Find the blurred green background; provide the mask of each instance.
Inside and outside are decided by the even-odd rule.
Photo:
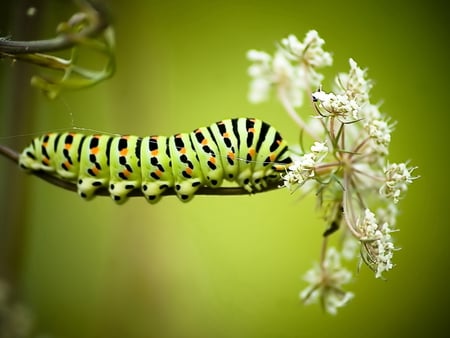
[[[364,266],[350,287],[357,297],[335,316],[323,314],[319,306],[302,306],[297,293],[306,286],[300,277],[319,256],[322,224],[315,212],[313,199],[298,201],[283,190],[253,196],[213,197],[197,196],[187,205],[170,196],[153,207],[138,197],[119,207],[106,197],[84,202],[75,194],[57,188],[21,172],[4,158],[0,158],[0,218],[1,274],[12,284],[14,296],[30,308],[36,324],[34,332],[60,338],[169,337],[368,337],[429,336],[448,328],[449,280],[449,255],[448,180],[437,175],[449,164],[444,145],[449,122],[447,98],[448,92],[448,14],[444,2],[376,1],[277,1],[108,1],[115,27],[117,43],[117,72],[112,79],[90,89],[65,93],[53,102],[21,80],[39,69],[5,60],[0,63],[0,142],[20,151],[39,132],[74,126],[115,133],[164,134],[187,131],[227,117],[254,116],[273,123],[288,140],[296,141],[298,131],[276,102],[252,106],[246,99],[248,84],[246,50],[253,48],[273,52],[276,42],[291,33],[302,39],[307,31],[316,28],[334,57],[334,66],[326,71],[325,88],[330,85],[334,73],[347,70],[350,56],[368,70],[374,80],[373,101],[384,100],[382,109],[399,122],[394,133],[390,157],[393,162],[410,160],[422,177],[412,185],[406,199],[401,201],[396,244],[402,248],[395,256],[396,269],[386,275],[387,281],[375,280],[372,273]],[[0,35],[26,39],[52,36],[56,24],[75,10],[69,1],[11,1],[1,12]],[[30,4],[37,7],[37,15],[31,19],[23,13]]]

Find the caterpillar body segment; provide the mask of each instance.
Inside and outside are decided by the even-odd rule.
[[[181,133],[170,136],[154,136],[141,137],[130,135],[119,136],[99,135],[87,135],[75,133],[50,133],[34,139],[22,152],[19,159],[20,166],[27,170],[44,170],[60,178],[77,184],[78,194],[87,201],[95,196],[95,191],[100,188],[107,188],[113,200],[118,203],[123,203],[132,190],[140,188],[149,203],[155,203],[159,201],[163,192],[172,188],[180,200],[186,202],[192,199],[198,189],[204,186],[213,188],[220,187],[224,180],[235,182],[250,193],[265,188],[270,181],[279,179],[279,175],[291,164],[288,147],[277,130],[263,121],[252,118],[236,118],[221,121],[206,127],[201,127],[189,133]]]
[[[211,134],[216,140],[221,156],[221,161],[223,168],[223,178],[229,181],[235,181],[239,171],[238,158],[239,151],[238,140],[237,119],[230,119],[221,121],[214,124],[209,127]]]
[[[169,147],[169,138],[164,136],[150,136],[142,138],[141,147],[141,174],[142,178],[141,191],[150,203],[155,203],[159,201],[163,192],[169,188],[174,187],[174,177],[172,173],[172,168]]]
[[[78,151],[81,147],[86,137],[76,137],[76,134],[68,132],[69,133],[58,134],[61,136],[56,140],[55,163],[60,164],[56,166],[56,171],[57,175],[65,179],[70,180],[74,180],[78,178],[80,165],[80,157]]]
[[[190,135],[192,134],[182,133],[169,137],[169,149],[172,161],[172,171],[174,178],[174,188],[177,195],[181,200],[187,202],[192,198],[194,194],[205,182],[200,164],[200,159],[193,146]]]
[[[142,173],[140,161],[141,153],[141,137],[126,135],[128,136],[113,137],[111,144],[111,149],[109,159],[110,176],[108,189],[112,198],[119,203],[124,202],[129,192],[133,190],[141,187],[142,179],[141,173]],[[111,156],[111,154],[115,154],[115,156]]]
[[[209,126],[196,129],[193,133],[194,139],[193,145],[197,154],[200,159],[200,165],[206,185],[213,188],[221,186],[224,178],[224,167],[222,163],[224,159],[221,155],[221,151],[219,148],[217,141]]]
[[[79,161],[78,174],[76,178],[78,192],[81,197],[88,200],[94,197],[96,190],[101,187],[107,187],[110,180],[112,180],[110,167],[109,166],[109,157],[111,145],[114,138],[115,137],[102,135],[91,135],[75,134],[74,138],[83,138],[82,144],[78,151]],[[76,156],[74,152],[72,156]]]

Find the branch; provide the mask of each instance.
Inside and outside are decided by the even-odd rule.
[[[195,194],[198,195],[219,195],[223,196],[240,195],[247,195],[250,193],[241,187],[226,187],[212,188],[204,186],[200,188]],[[77,187],[75,183],[66,181],[47,172],[43,171],[31,171],[32,174],[56,186],[70,191],[77,192]],[[6,146],[0,144],[0,154],[8,158],[16,164],[18,165],[20,154]],[[267,187],[260,191],[255,191],[255,193],[261,193],[277,189],[279,188],[280,182],[269,182]],[[109,196],[110,194],[106,188],[101,188],[96,191],[96,195],[101,196]],[[139,188],[130,192],[129,197],[144,196]],[[175,190],[171,189],[165,191],[162,196],[176,195]]]
[[[89,1],[78,1],[79,5],[83,11],[83,13],[76,13],[67,23],[67,25],[75,25],[82,20],[87,19],[88,25],[78,32],[65,33],[52,39],[29,41],[18,41],[8,40],[4,38],[0,38],[0,56],[14,57],[14,55],[51,52],[64,50],[73,47],[85,39],[99,35],[102,32],[109,26],[108,16],[104,7],[97,3]]]
[[[4,38],[0,38],[0,58],[9,58],[14,61],[18,60],[45,68],[50,71],[56,71],[63,74],[56,76],[48,73],[40,76],[36,75],[31,78],[31,85],[41,89],[49,98],[53,99],[57,97],[61,91],[67,89],[71,90],[85,88],[94,85],[111,77],[115,73],[114,32],[109,22],[110,21],[105,9],[97,3],[90,0],[77,0],[81,11],[72,15],[68,21],[60,23],[57,28],[58,36],[52,39],[29,41],[14,41]],[[91,50],[102,55],[105,59],[103,67],[98,71],[78,65],[78,57],[81,47]],[[70,57],[66,59],[47,53],[66,50],[70,52]]]

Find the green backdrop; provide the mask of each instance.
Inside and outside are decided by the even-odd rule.
[[[252,106],[246,99],[248,84],[246,51],[252,48],[273,51],[275,42],[293,32],[301,39],[309,29],[316,29],[326,42],[325,49],[333,52],[334,64],[324,85],[330,84],[333,73],[348,70],[348,58],[352,57],[363,67],[369,67],[369,76],[375,80],[374,101],[384,101],[382,109],[399,122],[393,135],[390,159],[395,162],[410,160],[422,177],[414,183],[400,206],[402,212],[398,221],[397,245],[403,249],[394,256],[397,267],[386,275],[387,281],[375,280],[372,273],[364,266],[350,287],[357,297],[336,316],[325,315],[318,306],[303,306],[298,299],[298,292],[305,287],[300,277],[319,256],[322,228],[313,199],[297,200],[283,190],[253,196],[213,197],[196,196],[192,202],[184,205],[172,196],[153,206],[136,197],[119,208],[108,198],[97,198],[87,204],[75,194],[59,189],[21,172],[0,157],[2,225],[17,232],[14,238],[20,242],[11,258],[17,296],[33,311],[37,332],[63,338],[124,337],[369,337],[430,336],[448,327],[449,290],[448,285],[449,262],[448,179],[437,174],[445,174],[448,158],[445,148],[448,125],[448,39],[446,32],[449,16],[437,1],[280,1],[111,1],[109,5],[115,26],[117,43],[117,73],[112,79],[90,89],[65,93],[53,102],[24,85],[21,104],[27,106],[22,120],[15,120],[11,93],[16,73],[26,65],[1,62],[1,142],[20,150],[32,137],[42,131],[71,127],[72,118],[76,126],[115,133],[150,134],[168,134],[190,130],[227,117],[253,116],[269,121],[277,127],[288,140],[297,140],[297,130],[276,102]],[[48,23],[41,31],[50,35],[57,21],[65,19],[68,9],[48,1],[43,10]],[[1,26],[1,34],[10,33],[14,38],[14,27]]]

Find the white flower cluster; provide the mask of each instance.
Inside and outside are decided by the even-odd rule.
[[[343,291],[342,286],[350,282],[352,278],[352,273],[341,266],[340,255],[338,251],[334,248],[330,248],[327,252],[325,260],[323,261],[321,265],[317,264],[310,270],[307,271],[303,278],[310,285],[300,292],[300,299],[306,304],[311,304],[320,300],[327,312],[334,315],[337,313],[337,309],[346,305],[355,295],[351,292]]]
[[[352,116],[361,119],[362,126],[365,128],[370,140],[370,150],[379,155],[387,156],[391,138],[391,134],[393,130],[393,124],[389,124],[389,119],[380,112],[378,105],[374,104],[370,102],[370,91],[372,87],[372,81],[367,78],[367,71],[360,68],[354,59],[349,59],[350,69],[348,73],[340,73],[335,80],[336,85],[334,89],[338,95],[345,95],[349,100],[353,100],[360,108],[357,115]]]
[[[412,171],[416,168],[407,167],[407,163],[393,163],[388,165],[384,171],[386,177],[384,185],[380,189],[380,194],[385,197],[393,199],[393,203],[398,203],[402,193],[406,192],[408,186],[416,177],[412,177]]]
[[[253,79],[250,86],[250,89],[248,98],[250,102],[257,103],[261,102],[267,99],[270,89],[272,85],[272,82],[276,80],[272,73],[272,57],[268,54],[262,51],[250,50],[247,54],[247,58],[254,63],[248,68],[248,73]]]
[[[302,63],[307,63],[313,67],[318,68],[331,65],[333,60],[330,53],[324,51],[323,46],[326,42],[319,36],[318,31],[312,30],[307,33],[303,42],[300,42],[295,35],[290,35],[286,38],[282,39],[281,43],[292,60]],[[319,80],[324,77],[319,73]]]
[[[392,239],[391,232],[393,232],[388,223],[386,222],[381,225],[378,224],[375,214],[368,209],[365,209],[364,216],[359,222],[358,227],[362,235],[360,239],[361,240],[363,249],[362,256],[365,262],[370,266],[372,266],[376,273],[376,278],[382,277],[382,273],[393,268],[391,260],[393,256],[394,246]]]
[[[252,79],[250,86],[249,97],[250,102],[257,103],[267,100],[271,88],[276,88],[277,94],[285,96],[290,103],[295,107],[301,106],[303,102],[303,91],[307,90],[313,86],[318,86],[324,77],[316,71],[316,69],[333,64],[331,55],[323,50],[324,40],[320,38],[317,32],[313,30],[307,33],[303,42],[300,42],[293,34],[282,40],[273,56],[265,52],[255,50],[251,50],[247,53],[247,57],[252,63],[248,70],[248,73]]]
[[[337,92],[344,91],[350,98],[355,100],[359,103],[367,102],[369,99],[369,93],[372,86],[372,82],[366,76],[366,70],[361,69],[354,60],[351,58],[349,59],[350,69],[348,73],[341,73],[335,78],[335,82],[336,86],[334,90]]]
[[[357,102],[357,101],[347,95],[347,93],[341,94],[327,93],[322,90],[312,93],[312,98],[314,102],[319,102],[320,114],[324,117],[323,111],[326,111],[327,115],[331,116],[340,117],[345,121],[350,120],[359,120],[359,115],[360,107]]]
[[[330,53],[324,51],[323,48],[325,41],[319,36],[317,31],[312,30],[307,33],[303,42],[300,42],[295,35],[290,35],[281,41],[282,49],[286,54],[288,59],[292,61],[299,66],[299,76],[305,80],[305,88],[313,86],[318,86],[323,79],[323,75],[317,72],[316,69],[322,68],[331,65],[333,61]]]
[[[392,269],[395,249],[391,235],[396,221],[398,201],[416,177],[412,177],[413,168],[408,167],[406,163],[389,164],[388,159],[391,136],[394,126],[389,117],[380,111],[379,105],[371,102],[372,81],[367,77],[367,71],[359,67],[355,60],[349,59],[349,72],[337,74],[332,92],[322,91],[320,83],[324,77],[317,70],[332,63],[331,55],[323,50],[324,42],[315,31],[310,31],[302,43],[292,34],[281,41],[274,57],[264,52],[250,51],[247,56],[253,63],[248,70],[252,78],[250,94],[250,100],[259,102],[267,99],[270,88],[275,88],[278,99],[288,114],[302,130],[302,134],[311,136],[310,152],[294,154],[293,163],[282,177],[282,186],[292,192],[301,187],[304,194],[314,192],[327,225],[325,237],[343,227],[347,236],[353,239],[344,251],[326,250],[326,237],[324,241],[324,253],[320,265],[308,272],[304,279],[310,284],[301,294],[301,298],[308,304],[320,298],[327,312],[334,313],[354,295],[341,290],[341,285],[348,282],[352,276],[340,265],[339,257],[347,258],[359,255],[361,260],[374,271],[376,279],[383,277],[383,273]],[[310,92],[317,115],[306,123],[294,107],[300,106],[303,92]],[[298,149],[309,149],[302,144]]]
[[[328,148],[324,142],[315,142],[310,149],[312,151],[301,156],[290,166],[288,171],[283,177],[283,186],[293,191],[300,187],[309,179],[315,177],[315,166],[326,156],[328,152]]]
[[[387,155],[391,139],[392,126],[387,121],[380,119],[366,119],[364,122],[364,127],[367,131],[369,136],[373,142],[372,141],[374,151],[382,155]]]

